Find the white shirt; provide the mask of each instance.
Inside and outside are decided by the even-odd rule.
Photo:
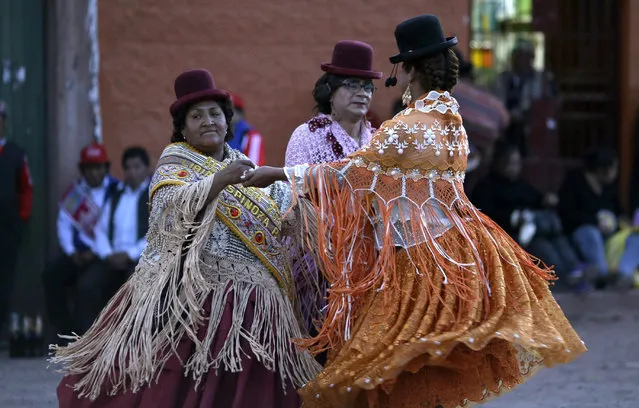
[[[132,261],[137,262],[139,259],[146,245],[146,237],[138,238],[138,204],[140,197],[148,188],[149,183],[146,181],[134,190],[127,186],[123,186],[124,190],[117,205],[113,219],[113,241],[109,241],[109,225],[112,201],[110,200],[105,206],[96,229],[95,252],[102,260],[115,253],[122,252],[126,252]]]
[[[73,234],[74,224],[71,217],[61,209],[59,209],[57,221],[57,232],[59,244],[63,251],[67,256],[71,256],[76,251],[73,240]],[[82,187],[89,189],[92,199],[99,206],[103,208],[108,187],[111,182],[109,176],[106,176],[101,186],[94,188],[90,188],[84,179],[79,182]],[[82,231],[79,231],[79,237],[82,242],[90,248],[94,246],[95,240]]]

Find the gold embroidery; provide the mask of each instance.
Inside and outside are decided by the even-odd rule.
[[[287,265],[282,261],[279,243],[277,239],[280,231],[281,215],[277,206],[272,199],[258,189],[232,185],[225,188],[218,197],[218,207],[215,213],[223,223],[232,231],[267,268],[289,295],[293,297],[293,285]],[[173,149],[168,148],[158,164],[159,181],[155,180],[151,195],[162,185],[171,184],[184,184],[201,180],[223,169],[228,164],[215,161],[209,157],[205,157],[187,146],[182,144],[173,144]]]

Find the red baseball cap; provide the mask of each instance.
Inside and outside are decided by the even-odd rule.
[[[233,105],[236,109],[241,110],[243,111],[245,106],[243,99],[237,94],[231,92],[230,97],[231,101]]]
[[[99,164],[108,164],[108,159],[106,151],[103,145],[98,143],[92,143],[81,150],[80,165]]]

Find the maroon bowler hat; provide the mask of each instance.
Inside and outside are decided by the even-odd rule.
[[[173,117],[180,108],[205,100],[211,100],[222,101],[230,99],[230,94],[226,91],[215,87],[215,83],[210,71],[203,69],[195,69],[186,71],[181,74],[175,79],[174,88],[176,99],[170,107],[170,112]]]
[[[382,77],[383,73],[372,70],[373,48],[368,44],[363,42],[346,40],[339,42],[335,45],[331,63],[325,63],[321,65],[321,69],[327,73],[331,74],[368,79],[378,79]]]

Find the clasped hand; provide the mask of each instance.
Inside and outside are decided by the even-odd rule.
[[[226,168],[219,171],[218,175],[223,178],[225,185],[231,185],[238,184],[242,183],[245,179],[246,175],[254,169],[255,165],[249,160],[243,159],[232,161]]]
[[[282,168],[266,166],[257,168],[250,160],[235,160],[225,168],[219,172],[219,176],[223,177],[226,185],[240,184],[241,183],[246,187],[252,187],[263,188],[268,186],[279,180],[286,180],[286,175]]]
[[[243,185],[246,187],[250,187],[265,188],[277,181],[282,181],[286,179],[284,169],[276,167],[264,166],[248,171],[243,178]]]

